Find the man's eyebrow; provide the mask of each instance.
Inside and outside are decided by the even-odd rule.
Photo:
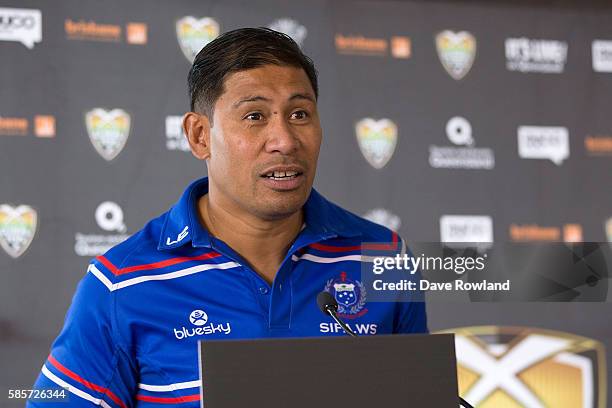
[[[262,101],[266,102],[270,102],[270,99],[262,96],[253,95],[242,98],[234,103],[232,104],[233,108],[238,108],[241,104],[251,102]],[[297,99],[298,100],[302,99],[310,101],[316,103],[315,99],[310,93],[306,92],[307,93],[296,93],[290,96],[289,100],[292,101]]]
[[[296,93],[292,95],[289,99],[291,102],[291,100],[302,99],[308,100],[314,103],[316,102],[315,99],[310,93],[306,92],[307,93]]]
[[[264,101],[269,102],[270,100],[269,99],[262,96],[252,95],[253,96],[248,96],[237,101],[233,104],[233,108],[235,108],[239,107],[243,103],[259,101]]]

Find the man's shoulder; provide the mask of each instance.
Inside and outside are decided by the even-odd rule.
[[[198,251],[189,245],[171,249],[160,249],[160,238],[163,228],[168,216],[167,212],[151,220],[140,230],[121,243],[113,247],[103,254],[94,258],[88,267],[88,271],[93,273],[109,290],[113,291],[135,285],[142,282],[154,279],[156,275],[168,274],[192,260],[205,260],[201,253],[211,252],[205,248]],[[194,252],[198,252],[198,256],[194,256]]]
[[[133,258],[137,255],[141,255],[153,254],[156,252],[163,223],[168,213],[164,213],[146,223],[142,229],[133,234],[124,241],[114,246],[103,254],[95,258],[94,261],[102,262],[106,261],[117,268],[121,268]]]

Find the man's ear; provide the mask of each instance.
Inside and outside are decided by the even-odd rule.
[[[210,122],[207,116],[193,112],[188,112],[183,116],[182,127],[185,134],[193,155],[197,158],[203,160],[210,158],[210,137],[211,129]]]

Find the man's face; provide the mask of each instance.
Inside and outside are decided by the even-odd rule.
[[[212,194],[217,202],[231,205],[263,219],[277,219],[286,217],[301,209],[308,197],[314,180],[322,133],[313,89],[305,72],[300,68],[270,65],[234,73],[225,78],[224,92],[215,103],[212,126],[210,133],[210,152],[207,161]]]

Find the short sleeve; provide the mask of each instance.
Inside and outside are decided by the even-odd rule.
[[[133,406],[132,400],[137,386],[137,381],[128,356],[117,340],[113,329],[112,318],[112,292],[91,271],[92,267],[79,284],[65,319],[64,327],[52,346],[50,354],[42,367],[41,372],[33,389],[42,390],[64,388],[68,390],[68,404],[60,399],[55,402],[42,399],[29,400],[26,406],[30,408],[73,407],[89,407],[98,406],[116,408],[121,408]]]

